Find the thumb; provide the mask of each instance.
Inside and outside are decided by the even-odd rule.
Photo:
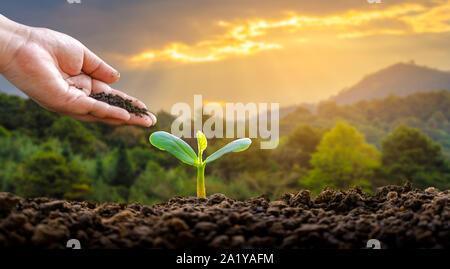
[[[119,72],[107,64],[101,59],[86,47],[84,49],[84,58],[83,62],[82,71],[93,78],[104,82],[108,84],[114,83],[119,80],[120,76]]]

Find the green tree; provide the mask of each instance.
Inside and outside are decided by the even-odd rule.
[[[15,176],[16,188],[18,194],[27,197],[33,197],[46,196],[61,199],[66,199],[81,200],[87,198],[90,190],[84,170],[73,163],[68,161],[60,154],[52,152],[39,152],[34,155],[20,167]]]
[[[412,128],[405,125],[400,125],[382,141],[382,163],[384,172],[397,183],[407,180],[411,180],[415,187],[424,188],[431,186],[445,189],[450,187],[450,171],[448,161],[443,157],[440,145],[434,142],[428,137],[415,128]]]
[[[279,147],[274,151],[272,155],[279,164],[285,169],[290,169],[297,165],[303,168],[310,168],[310,163],[311,155],[315,152],[318,145],[321,140],[323,132],[319,129],[315,129],[309,125],[301,125],[295,129],[281,142]]]
[[[96,181],[98,181],[103,182],[104,174],[105,174],[104,169],[103,163],[101,157],[99,156],[97,156],[95,163],[95,177]]]
[[[73,153],[69,142],[67,140],[63,142],[62,147],[62,152],[61,152],[64,157],[69,161],[71,161],[73,157]]]
[[[9,95],[2,93],[0,95],[0,125],[1,125],[10,130],[14,130],[20,127],[23,123],[21,119],[23,113],[22,109],[24,101],[24,99],[17,96]]]
[[[120,140],[123,140],[128,148],[136,147],[137,146],[142,145],[146,146],[147,141],[146,140],[145,130],[144,129],[140,127],[131,126],[127,125],[129,126],[122,126],[116,127],[112,133],[109,136],[107,140],[110,143],[116,144],[120,142]]]
[[[227,184],[234,178],[237,178],[241,173],[246,172],[254,173],[262,170],[267,171],[275,168],[276,164],[274,160],[270,157],[271,151],[269,150],[261,150],[258,146],[248,147],[248,150],[247,150],[235,155],[226,155],[210,165],[211,169],[207,170],[207,175],[211,174],[218,175],[224,179]],[[207,156],[231,141],[227,140],[224,140],[211,147],[207,148]],[[252,142],[255,145],[259,145],[261,141],[254,138]]]
[[[57,119],[61,117],[60,115],[49,111],[41,107],[32,100],[28,99],[24,101],[22,110],[21,119],[20,129],[24,130],[25,133],[31,137],[41,139],[47,137],[48,130]]]
[[[62,117],[55,121],[48,130],[48,134],[59,139],[62,141],[67,141],[74,153],[80,153],[86,156],[92,156],[95,152],[95,148],[94,146],[95,138],[90,131],[83,126],[80,122],[74,119],[67,117]]]
[[[137,179],[130,189],[129,202],[138,201],[144,204],[152,204],[166,201],[175,196],[190,196],[195,195],[196,188],[195,181],[195,177],[189,178],[182,167],[179,167],[167,170],[163,169],[157,162],[149,161],[145,170]]]
[[[132,164],[128,155],[126,148],[125,142],[122,140],[120,140],[116,155],[115,170],[114,176],[113,178],[112,185],[129,187],[133,184],[134,180],[134,174]]]
[[[0,186],[1,191],[15,192],[14,180],[14,176],[16,173],[20,164],[31,157],[32,155],[41,150],[40,146],[33,143],[30,138],[18,132],[7,133],[10,135],[4,136],[0,135]]]
[[[325,134],[317,148],[317,152],[312,155],[311,162],[312,168],[306,177],[299,182],[303,185],[309,187],[316,193],[325,187],[329,187],[343,189],[356,185],[363,187],[366,191],[371,185],[370,180],[375,170],[379,165],[379,154],[375,147],[366,143],[364,136],[353,127],[343,122],[339,122],[332,130]]]
[[[10,137],[10,132],[2,126],[0,124],[0,138],[3,137]]]

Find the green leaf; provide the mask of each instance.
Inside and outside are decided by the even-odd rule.
[[[197,132],[198,149],[198,153],[199,155],[206,149],[207,145],[207,140],[204,134],[200,131]]]
[[[206,159],[204,163],[208,163],[213,161],[230,152],[239,152],[245,150],[250,146],[251,142],[252,141],[248,138],[242,138],[244,139],[239,139],[229,143],[225,146],[212,154],[207,158]]]
[[[186,142],[179,138],[169,133],[161,131],[153,133],[150,137],[150,143],[154,146],[161,150],[165,150],[172,154],[184,163],[195,166],[197,165],[197,156],[194,151]]]

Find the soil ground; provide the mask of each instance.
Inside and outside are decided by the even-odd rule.
[[[326,189],[313,199],[308,191],[304,190],[283,195],[280,199],[272,202],[263,196],[241,201],[228,198],[221,194],[214,194],[205,199],[193,197],[174,197],[166,203],[150,206],[133,203],[129,204],[77,202],[63,201],[46,198],[23,199],[8,193],[0,193],[0,247],[24,247],[65,248],[67,240],[74,238],[79,240],[82,248],[186,248],[203,247],[226,248],[365,248],[368,239],[379,239],[382,248],[450,248],[450,190],[440,191],[434,188],[429,188],[424,191],[411,189],[410,184],[403,186],[386,186],[378,189],[375,195],[369,195],[356,188],[346,191],[337,191]]]

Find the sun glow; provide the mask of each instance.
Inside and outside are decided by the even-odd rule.
[[[287,13],[288,17],[277,20],[267,20],[262,18],[240,21],[235,23],[223,21],[217,23],[220,28],[224,28],[225,32],[208,39],[198,41],[192,45],[175,42],[171,43],[160,49],[149,49],[127,58],[127,62],[134,67],[145,67],[157,62],[199,63],[219,61],[231,57],[254,55],[267,51],[283,49],[289,39],[296,40],[300,38],[306,43],[309,39],[304,36],[308,34],[325,32],[330,33],[329,38],[357,38],[374,35],[401,35],[425,33],[436,33],[450,31],[450,1],[446,1],[437,6],[429,7],[420,4],[408,3],[372,10],[352,10],[339,14],[324,16],[313,16],[301,15],[294,12]],[[289,37],[283,38],[271,34],[276,30],[281,31],[281,35]],[[376,22],[391,21],[396,23],[380,25]]]

